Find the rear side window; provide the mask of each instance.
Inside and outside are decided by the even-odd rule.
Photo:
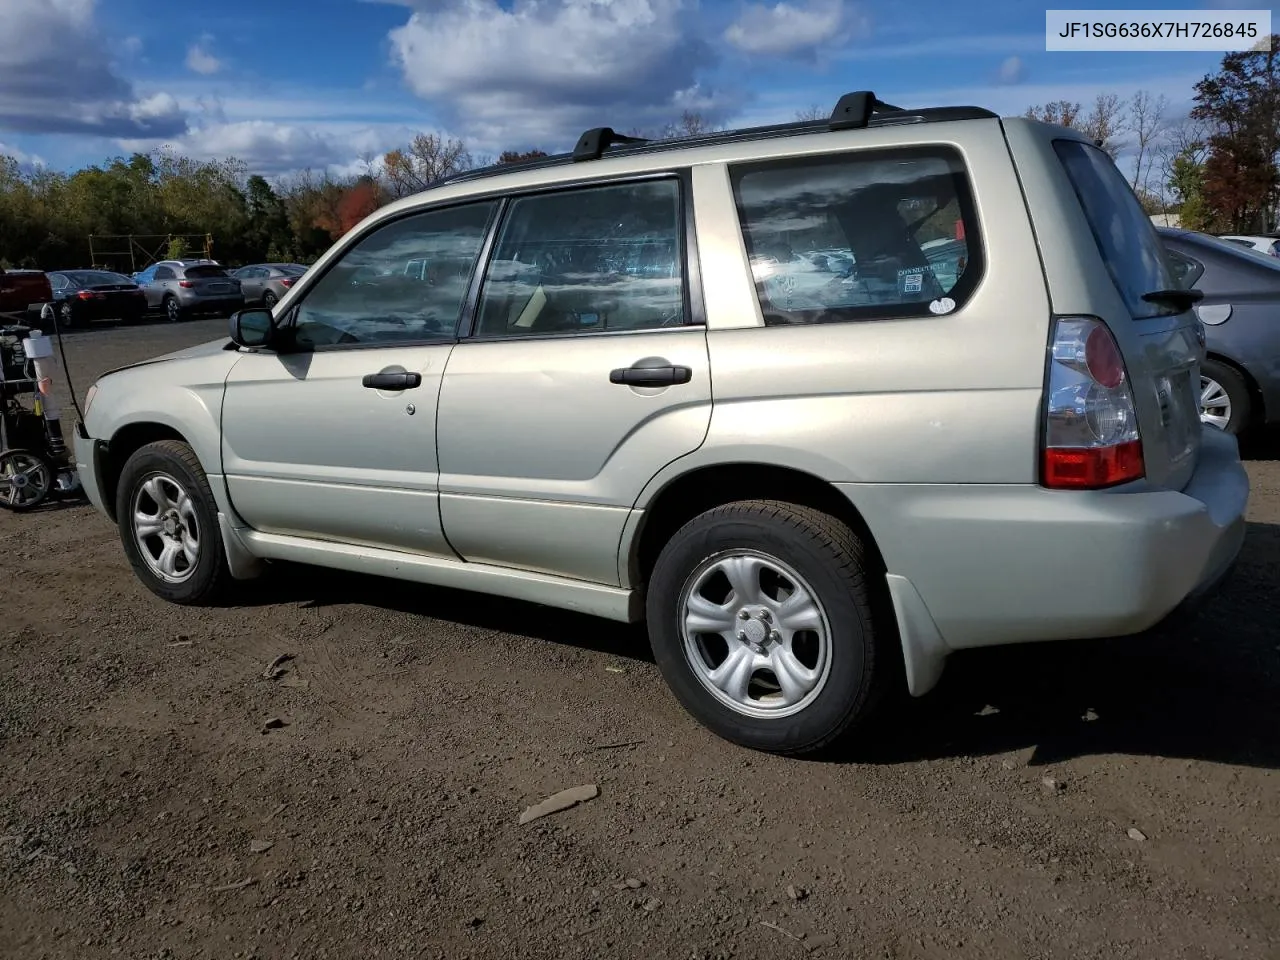
[[[1191,258],[1180,254],[1166,248],[1172,274],[1180,288],[1191,289],[1204,271],[1203,265]]]
[[[1077,140],[1054,140],[1054,147],[1066,171],[1088,221],[1102,259],[1134,320],[1180,312],[1170,303],[1154,303],[1143,300],[1143,294],[1177,288],[1177,284],[1156,229],[1124,177],[1107,154],[1095,146]]]
[[[932,147],[779,160],[731,167],[730,175],[740,222],[765,324],[774,325],[916,317],[950,313],[965,303],[977,287],[983,268],[980,234],[969,184],[960,155],[948,148]]]

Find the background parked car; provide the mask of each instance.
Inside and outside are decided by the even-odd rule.
[[[260,304],[270,309],[306,271],[307,266],[291,263],[266,263],[245,266],[231,273],[232,277],[240,281],[245,303],[255,305]]]
[[[1280,259],[1280,239],[1268,236],[1254,235],[1223,235],[1218,238]]]
[[[145,295],[149,309],[162,309],[170,321],[177,321],[196,313],[216,313],[229,314],[245,306],[239,279],[232,278],[217,261],[203,260],[166,260],[153,265],[135,276]]]
[[[1280,259],[1205,234],[1170,228],[1158,228],[1172,261],[1175,275],[1184,286],[1201,290],[1205,296],[1196,309],[1205,327],[1208,358],[1202,367],[1202,419],[1238,436],[1255,424],[1280,422]]]
[[[114,272],[91,270],[70,270],[49,272],[53,301],[58,314],[58,322],[63,329],[87,326],[93,320],[107,319],[136,320],[146,313],[146,297],[136,282],[125,276]]]
[[[0,324],[22,322],[34,327],[39,325],[39,313],[42,305],[52,300],[50,281],[43,272],[35,270],[5,270],[0,267]]]

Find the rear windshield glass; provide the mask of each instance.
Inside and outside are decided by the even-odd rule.
[[[1100,253],[1115,284],[1134,318],[1140,319],[1180,312],[1168,303],[1150,303],[1142,299],[1144,294],[1178,288],[1155,227],[1142,208],[1130,186],[1109,156],[1097,147],[1075,140],[1055,140],[1054,147],[1072,183],[1089,223]]]
[[[185,277],[191,279],[196,279],[218,277],[226,277],[227,274],[224,269],[218,266],[208,265],[188,266],[184,273]]]
[[[280,268],[281,272],[288,276],[300,276],[305,273],[307,268],[305,266],[297,265],[285,265]]]
[[[76,271],[66,275],[78,284],[87,285],[132,284],[132,280],[120,274],[100,271]]]

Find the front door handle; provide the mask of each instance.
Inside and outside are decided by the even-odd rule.
[[[362,385],[366,388],[395,391],[415,388],[420,386],[422,381],[421,374],[416,372],[382,372],[364,375]]]
[[[676,384],[690,383],[692,376],[692,368],[665,363],[649,365],[642,361],[630,367],[613,369],[610,374],[610,383],[644,387],[664,387]]]

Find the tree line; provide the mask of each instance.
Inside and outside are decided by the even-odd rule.
[[[306,170],[268,182],[240,160],[203,161],[165,151],[119,158],[70,173],[20,165],[14,158],[0,156],[0,266],[48,269],[94,266],[125,270],[145,265],[146,255],[179,256],[203,251],[200,237],[212,237],[212,255],[228,264],[276,260],[310,262],[370,212],[389,201],[421,191],[446,176],[491,163],[510,163],[547,155],[540,150],[504,152],[495,158],[474,156],[461,139],[421,133],[401,149],[363,158],[363,170],[347,176]],[[1270,51],[1226,54],[1218,70],[1197,82],[1190,114],[1175,116],[1167,98],[1141,90],[1126,99],[1105,92],[1087,107],[1065,100],[1029,107],[1026,116],[1082,130],[1130,170],[1130,183],[1150,213],[1177,212],[1184,226],[1211,232],[1260,232],[1275,228],[1280,195],[1280,35],[1274,35]],[[629,130],[630,135],[661,140],[719,129],[698,112],[686,111],[678,121],[656,130]],[[828,112],[817,106],[796,112],[797,120],[821,119]],[[133,260],[128,255],[130,235],[138,239]]]

